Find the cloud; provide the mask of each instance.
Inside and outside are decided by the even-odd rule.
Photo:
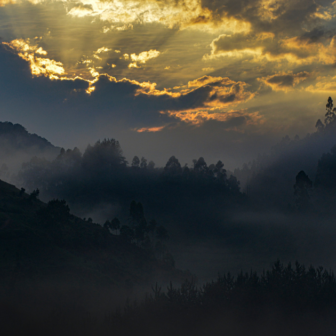
[[[134,62],[145,63],[149,60],[158,57],[160,54],[160,52],[156,50],[154,50],[150,49],[152,50],[142,52],[137,55],[134,53],[130,55],[131,60]]]
[[[103,53],[113,50],[106,47],[102,47],[100,48],[99,48],[93,53],[98,54]]]
[[[293,89],[296,85],[305,80],[311,75],[306,71],[294,74],[290,72],[285,73],[283,72],[265,77],[259,79],[260,81],[269,86],[275,91],[288,91]]]
[[[73,88],[68,93],[66,99],[70,102],[76,100],[77,104],[84,102],[90,106],[95,101],[95,108],[106,106],[112,103],[115,108],[119,108],[121,112],[130,108],[131,110],[136,107],[143,110],[147,109],[149,114],[153,116],[153,122],[159,118],[163,121],[180,119],[185,122],[199,123],[203,120],[212,119],[222,120],[225,109],[229,108],[238,104],[252,99],[254,95],[246,89],[248,85],[244,82],[231,80],[229,77],[219,77],[205,76],[188,82],[188,87],[180,92],[172,92],[166,89],[158,90],[155,83],[147,82],[140,82],[124,78],[119,80],[106,74],[99,74],[93,66],[89,68],[95,80],[86,80],[82,78],[78,78],[72,79],[65,76],[57,77],[57,70],[48,68],[54,63],[46,64],[44,68],[45,73],[38,72],[31,68],[33,75],[39,76],[43,74],[56,81],[61,79],[64,81],[77,80],[77,83],[83,82],[86,85],[80,85],[80,88]],[[38,49],[36,47],[32,47],[23,41],[17,42],[21,49],[31,52]],[[22,57],[19,51],[19,56],[29,63],[31,67],[37,64],[36,58]],[[153,126],[144,126],[139,128],[148,127],[148,131]],[[73,91],[78,94],[72,96]],[[161,117],[166,114],[165,118]],[[154,127],[162,127],[155,125]]]
[[[211,52],[203,57],[204,61],[214,60],[220,57],[225,57],[233,60],[242,59],[249,59],[254,62],[288,62],[294,65],[319,63],[328,64],[334,64],[336,60],[334,43],[335,25],[333,21],[336,16],[336,3],[331,0],[316,1],[312,0],[249,0],[241,1],[227,0],[223,2],[208,0],[202,0],[202,6],[209,9],[219,20],[224,17],[235,18],[250,22],[251,28],[249,32],[236,33],[236,32],[221,34],[210,43]]]
[[[114,0],[103,2],[96,0],[84,0],[82,3],[71,8],[67,15],[75,17],[83,17],[88,16],[97,17],[101,20],[116,24],[122,23],[124,25],[114,29],[121,30],[130,29],[134,23],[160,23],[170,27],[178,26],[182,27],[186,27],[190,25],[205,25],[211,22],[211,13],[207,10],[203,8],[198,0],[183,0],[177,3],[173,0],[166,0],[164,4],[159,1],[140,1],[135,0],[131,2],[126,0],[118,1]],[[72,3],[69,1],[65,1],[65,5]]]
[[[222,29],[234,31],[246,31],[250,30],[250,24],[239,18],[222,17],[219,21],[215,13],[202,5],[202,0],[165,0],[164,2],[160,0],[112,0],[108,1],[92,0],[83,0],[79,2],[74,2],[70,0],[56,0],[64,5],[68,16],[74,18],[83,18],[90,17],[97,18],[103,22],[113,23],[110,27],[106,26],[101,30],[104,34],[113,29],[120,31],[132,29],[134,24],[151,24],[155,23],[171,28],[177,28],[182,30],[188,28],[206,30]],[[5,6],[14,3],[18,4],[22,2],[17,0],[0,0],[0,6]],[[43,4],[45,0],[27,0],[33,4]]]
[[[164,164],[169,156],[175,155],[187,162],[206,153],[209,160],[225,159],[226,166],[239,164],[251,159],[263,148],[267,148],[274,139],[279,137],[279,132],[269,132],[269,137],[262,135],[266,128],[261,126],[266,118],[255,110],[241,108],[237,95],[224,109],[207,108],[207,103],[219,100],[214,91],[225,89],[234,91],[234,86],[240,86],[239,93],[249,100],[250,94],[246,83],[218,77],[214,79],[208,77],[194,81],[196,86],[179,88],[188,90],[184,93],[178,92],[174,95],[169,90],[157,89],[154,83],[115,78],[105,75],[99,75],[92,82],[79,78],[72,80],[51,80],[45,76],[32,76],[29,62],[22,59],[16,54],[4,49],[4,45],[0,45],[0,95],[2,103],[2,119],[19,122],[32,132],[40,134],[57,145],[69,147],[79,146],[83,148],[100,138],[113,137],[121,141],[125,154],[132,156],[140,153],[155,160],[159,164]],[[147,131],[139,132],[133,131],[143,129],[149,130],[162,127],[161,131]],[[86,93],[91,90],[91,94]]]
[[[139,133],[148,132],[158,132],[162,130],[165,126],[160,126],[158,127],[153,127],[147,128],[149,127],[144,127],[139,129],[135,129],[135,131]]]
[[[204,76],[188,82],[188,87],[179,92],[172,92],[167,89],[156,90],[156,83],[146,82],[141,82],[125,78],[118,80],[114,77],[106,74],[99,74],[94,66],[87,67],[94,79],[90,80],[80,79],[88,83],[88,88],[84,91],[94,97],[101,92],[105,92],[108,97],[112,94],[105,89],[109,87],[113,90],[118,86],[123,87],[128,86],[127,92],[131,87],[133,99],[143,101],[145,98],[144,106],[147,106],[151,100],[156,101],[157,106],[156,114],[165,113],[168,117],[178,118],[186,122],[196,122],[201,120],[197,117],[201,112],[202,116],[212,113],[211,119],[219,115],[213,113],[213,111],[223,110],[227,108],[249,100],[253,98],[254,94],[246,90],[247,86],[245,82],[232,80],[227,77],[222,77]],[[36,57],[34,53],[38,48],[38,46],[31,46],[23,40],[15,40],[10,44],[6,43],[4,44],[17,51],[19,56],[29,63],[31,68],[32,74],[38,76],[43,75],[55,80],[59,79],[64,80],[68,80],[73,78],[67,77],[61,63],[49,59]],[[143,63],[152,58],[157,57],[160,53],[155,50],[139,53],[139,55],[131,54],[131,59]],[[95,53],[100,54],[109,50],[105,47],[101,47]],[[129,67],[137,67],[137,62],[129,63]],[[124,54],[124,58],[129,58],[128,54]],[[127,105],[127,101],[123,102]]]
[[[208,76],[207,75],[200,78],[188,82],[188,87],[191,88],[196,87],[200,87],[205,85],[214,83],[218,82],[222,80],[222,77],[218,77]]]
[[[321,31],[316,28],[299,36],[280,38],[276,39],[273,33],[247,34],[233,34],[231,35],[223,34],[214,39],[210,44],[211,50],[210,54],[204,55],[203,59],[206,60],[216,59],[220,57],[227,57],[235,59],[240,58],[253,58],[253,62],[261,62],[265,61],[278,62],[286,61],[295,64],[310,64],[314,63],[333,64],[336,62],[336,46],[334,37],[332,31]]]
[[[316,27],[309,31],[308,31],[302,34],[299,38],[300,40],[309,42],[310,43],[314,43],[324,41],[330,41],[336,33],[336,31],[334,30],[327,30],[322,27]]]
[[[245,55],[261,56],[265,47],[265,40],[274,38],[271,34],[267,35],[263,35],[262,34],[263,38],[259,38],[252,34],[247,34],[239,33],[230,35],[226,34],[222,34],[213,40],[210,45],[211,49],[211,53],[204,56],[205,60],[209,59],[213,59],[224,56],[231,57],[241,57]]]
[[[134,63],[130,63],[128,66],[128,68],[140,68],[137,64],[136,62],[132,62]]]
[[[335,93],[336,91],[336,76],[320,76],[316,78],[316,83],[307,87],[306,86],[306,91],[314,93],[327,93],[325,94],[331,93]]]
[[[3,7],[7,5],[10,5],[22,3],[24,1],[16,0],[0,0],[0,7]],[[38,4],[42,2],[44,0],[28,0],[26,1],[32,4]]]
[[[113,111],[134,126],[140,123],[137,129],[147,128],[150,133],[156,128],[173,121],[179,120],[189,123],[201,122],[208,119],[227,120],[222,116],[233,106],[252,99],[254,95],[246,89],[248,85],[244,82],[231,80],[227,77],[220,77],[204,76],[189,82],[187,87],[180,92],[172,92],[167,89],[156,89],[156,83],[148,82],[141,82],[125,78],[120,79],[104,74],[99,74],[93,66],[89,68],[95,78],[91,80],[80,78],[69,78],[60,70],[61,74],[57,76],[57,69],[52,68],[53,63],[47,64],[52,60],[46,59],[45,68],[38,62],[42,62],[32,53],[37,50],[39,46],[32,46],[24,41],[16,41],[9,45],[4,45],[19,51],[18,55],[24,63],[28,65],[34,77],[38,78],[42,75],[49,81],[53,79],[47,86],[45,81],[37,90],[43,91],[44,86],[49,88],[57,97],[57,91],[50,83],[54,82],[56,89],[63,81],[62,88],[66,88],[69,83],[73,83],[68,90],[61,89],[58,100],[62,102],[66,101],[69,109],[76,108],[88,109],[90,105],[93,110],[106,110],[109,106],[113,106]],[[44,69],[45,73],[37,72],[34,67],[37,63]],[[138,117],[131,120],[132,111],[140,111]],[[19,55],[24,52],[28,53],[28,57]],[[43,82],[34,82],[38,84]]]
[[[111,29],[114,29],[118,31],[122,31],[131,30],[133,29],[133,25],[131,24],[124,24],[126,25],[119,26],[115,27],[117,26],[111,26]]]
[[[216,119],[220,120],[222,115],[225,115],[226,109],[254,98],[254,94],[246,90],[247,84],[243,82],[237,82],[232,80],[227,77],[220,77],[204,76],[188,83],[188,89],[183,92],[176,100],[178,103],[179,108],[172,109],[168,107],[168,114],[176,117],[186,122],[199,123],[206,119]]]
[[[92,5],[88,4],[80,4],[72,8],[71,9],[68,13],[69,16],[77,17],[81,18],[82,17],[88,16],[95,15]]]
[[[11,49],[18,53],[19,56],[30,64],[31,73],[36,76],[47,76],[51,79],[58,79],[60,76],[66,74],[62,63],[48,58],[37,57],[36,54],[47,55],[47,52],[42,49],[42,48],[35,45],[30,45],[30,40],[17,39],[10,42],[11,43],[2,42],[2,44],[7,46]]]

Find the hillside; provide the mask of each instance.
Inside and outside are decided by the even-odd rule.
[[[30,159],[34,156],[44,157],[47,159],[52,159],[60,152],[60,148],[56,147],[44,138],[37,135],[29,133],[22,125],[9,122],[0,122],[0,166],[2,166],[0,172],[0,178],[8,180],[9,173],[12,173],[20,168],[22,163]]]
[[[172,265],[155,257],[154,253],[138,246],[121,235],[114,235],[107,229],[89,220],[84,220],[72,215],[68,207],[64,201],[54,200],[46,204],[38,200],[33,192],[29,195],[6,182],[0,181],[0,281],[5,288],[15,288],[16,284],[30,282],[48,281],[57,279],[65,283],[86,283],[96,285],[117,285],[124,288],[150,281],[155,281],[156,278],[175,279],[185,274],[174,269]]]

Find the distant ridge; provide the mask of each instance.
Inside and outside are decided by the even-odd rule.
[[[27,131],[22,125],[18,124],[14,124],[10,122],[6,121],[4,122],[0,122],[0,136],[2,142],[5,138],[9,139],[7,141],[14,145],[14,144],[18,146],[18,148],[24,148],[28,147],[37,146],[41,149],[47,148],[48,147],[53,148],[57,148],[47,140],[36,134],[32,134]]]
[[[21,163],[28,161],[35,156],[43,157],[47,159],[53,159],[59,154],[60,148],[55,146],[43,137],[30,133],[21,125],[6,121],[7,122],[0,122],[0,166],[3,166],[2,170],[9,168],[11,172],[14,172],[21,168]],[[1,176],[2,179],[6,179],[2,171]]]

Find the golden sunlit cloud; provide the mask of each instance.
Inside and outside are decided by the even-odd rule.
[[[43,55],[47,55],[47,52],[46,51],[41,48],[43,47],[39,47],[35,52],[35,53]]]
[[[251,26],[250,22],[231,17],[223,17],[219,20],[217,16],[214,20],[212,11],[202,5],[202,0],[182,0],[179,4],[174,0],[166,0],[162,2],[158,0],[111,0],[107,1],[93,0],[85,0],[75,3],[71,0],[55,0],[62,3],[67,10],[67,15],[74,18],[80,18],[91,17],[111,23],[112,25],[103,27],[101,32],[106,33],[112,30],[116,30],[121,31],[133,29],[133,24],[147,24],[158,23],[171,28],[188,29],[186,28],[206,30],[220,30],[240,32],[247,32],[251,30]],[[20,0],[0,0],[0,6],[5,6],[11,4],[24,3]],[[26,0],[33,4],[39,4],[44,2],[44,0]]]
[[[17,0],[0,0],[0,7],[5,7],[3,6],[9,5],[22,3],[25,1]],[[44,0],[25,0],[28,2],[32,4],[37,4],[42,2]]]
[[[320,6],[318,7],[316,12],[315,12],[310,16],[313,18],[317,18],[322,20],[329,21],[336,17],[336,2],[334,1],[331,5],[331,6],[326,7]]]
[[[0,7],[3,7],[7,5],[16,3],[16,1],[14,0],[15,1],[9,0],[0,0]]]
[[[336,19],[336,2],[309,0],[224,0],[77,0],[0,0],[2,27],[1,36],[5,45],[27,62],[33,76],[45,76],[55,81],[80,79],[82,87],[76,91],[76,97],[99,97],[101,92],[109,96],[108,90],[120,89],[126,96],[165,114],[192,124],[200,125],[205,121],[214,120],[229,124],[228,129],[234,129],[239,123],[257,125],[263,122],[259,114],[254,115],[239,109],[254,107],[263,100],[263,95],[285,96],[280,92],[297,91],[309,98],[311,93],[334,92],[336,87],[335,69],[336,59],[335,23]],[[135,129],[136,132],[158,132],[163,130],[162,126]],[[155,121],[148,125],[161,125]]]
[[[236,111],[229,110],[231,111],[224,112],[210,113],[206,110],[194,111],[190,111],[178,111],[180,112],[172,111],[168,111],[168,114],[185,122],[191,124],[198,126],[202,125],[205,121],[218,121],[223,123],[227,122],[228,124],[227,130],[232,130],[239,131],[238,128],[239,126],[252,125],[262,125],[265,121],[264,117],[257,112],[250,113],[245,110]]]
[[[226,57],[234,59],[249,58],[253,57],[253,62],[263,62],[263,59],[272,62],[280,62],[285,61],[296,65],[301,64],[310,64],[314,63],[333,64],[336,62],[336,48],[335,37],[330,38],[330,40],[324,43],[317,41],[313,43],[307,38],[302,38],[297,36],[283,39],[274,42],[275,37],[273,33],[261,33],[256,35],[250,34],[221,34],[210,43],[211,50],[210,54],[205,54],[202,59],[206,61],[213,60],[222,57]]]
[[[95,68],[91,67],[93,68],[89,68],[90,72],[92,77],[98,77],[99,76],[99,72],[97,72]]]
[[[111,29],[114,29],[118,31],[132,30],[133,29],[133,25],[131,24],[126,24],[121,26],[115,27],[117,26],[111,26]]]
[[[155,58],[159,56],[160,54],[160,52],[156,50],[154,50],[150,49],[152,50],[141,52],[141,53],[137,55],[134,53],[130,55],[131,60],[135,62],[145,63],[149,60],[153,58]]]
[[[196,87],[200,87],[211,83],[215,83],[221,81],[222,79],[222,77],[221,77],[204,76],[202,77],[188,82],[188,86],[189,88]]]
[[[333,76],[320,76],[316,78],[317,82],[313,85],[307,86],[306,91],[314,93],[332,93],[336,92],[336,76],[332,77]]]
[[[238,104],[245,102],[253,98],[254,94],[245,90],[247,86],[247,84],[243,82],[237,82],[225,77],[220,77],[204,76],[193,81],[188,82],[188,89],[182,90],[180,93],[180,99],[186,100],[190,97],[198,96],[198,103],[192,102],[193,107],[191,108],[176,110],[170,110],[166,112],[168,115],[173,116],[189,123],[198,124],[202,123],[205,120],[215,119],[221,121],[226,120],[226,109]],[[221,112],[215,112],[219,110]]]
[[[306,40],[302,40],[297,37],[283,40],[281,42],[285,52],[286,49],[294,58],[296,58],[298,63],[310,63],[317,62],[325,64],[334,64],[336,61],[336,51],[335,36],[331,39],[329,44],[325,45],[322,43],[310,43]]]
[[[280,16],[286,12],[286,4],[289,2],[286,0],[262,0],[260,1],[259,12],[259,16],[261,20],[271,22],[275,20]]]
[[[95,50],[95,54],[98,54],[106,52],[113,50],[106,47],[102,47],[98,49],[97,50],[96,52]]]
[[[86,17],[97,17],[101,20],[115,24],[110,27],[104,27],[103,31],[106,33],[111,29],[122,30],[133,29],[133,24],[138,23],[142,24],[159,23],[164,25],[170,28],[179,27],[180,29],[193,28],[206,30],[211,29],[225,28],[226,31],[249,31],[251,27],[251,23],[233,18],[222,18],[222,21],[214,20],[212,16],[212,12],[208,9],[203,7],[201,0],[184,0],[180,5],[174,0],[167,0],[164,2],[152,0],[134,0],[130,1],[124,0],[112,0],[108,1],[90,0],[82,0],[80,3],[72,7],[68,13],[69,16],[81,18]],[[71,1],[63,1],[66,6]],[[116,24],[123,24],[120,26],[113,26]]]
[[[139,67],[136,62],[132,62],[134,63],[130,63],[128,66],[128,68],[139,68]]]
[[[165,127],[166,126],[161,126],[159,127],[150,127],[148,128],[144,127],[139,129],[135,129],[135,131],[139,133],[148,132],[158,132],[164,129]]]
[[[47,52],[40,47],[32,45],[30,45],[30,40],[16,39],[9,43],[3,42],[2,43],[18,53],[19,56],[30,64],[31,73],[36,76],[41,76],[41,75],[49,77],[51,79],[58,79],[60,75],[64,75],[65,71],[62,63],[48,58],[44,58],[38,57],[34,54],[47,55]]]
[[[105,34],[109,32],[110,31],[114,30],[121,31],[131,30],[133,29],[133,25],[131,24],[125,24],[121,26],[110,25],[112,26],[108,27],[103,27],[103,33],[105,33]]]
[[[203,60],[208,60],[215,59],[221,57],[241,58],[245,56],[251,56],[258,57],[262,55],[264,47],[265,40],[274,38],[272,34],[260,35],[254,36],[256,35],[244,34],[240,33],[231,35],[225,34],[221,34],[210,43],[211,53],[203,55]]]

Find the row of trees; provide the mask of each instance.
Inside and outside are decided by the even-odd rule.
[[[164,168],[155,168],[155,164],[152,160],[147,164],[147,159],[136,156],[133,158],[130,168],[123,154],[119,142],[114,139],[104,139],[103,141],[99,141],[93,146],[89,145],[82,156],[78,148],[65,150],[61,149],[60,153],[54,161],[49,161],[35,157],[28,162],[23,164],[20,173],[16,176],[16,180],[35,185],[38,180],[42,181],[51,180],[57,176],[61,178],[66,174],[71,174],[72,172],[90,175],[91,174],[102,174],[106,177],[113,175],[120,175],[124,173],[131,175],[139,171],[145,172],[152,175],[162,175],[168,177],[183,177],[189,179],[195,177],[212,179],[225,184],[226,183],[239,192],[239,182],[232,176],[228,178],[223,164],[220,160],[215,164],[211,164],[208,166],[203,157],[193,160],[193,167],[189,168],[187,164],[183,167],[175,156],[170,157]]]
[[[149,335],[184,335],[188,333],[195,335],[203,335],[209,333],[216,335],[278,335],[291,334],[314,335],[328,319],[330,330],[334,330],[329,322],[334,321],[336,310],[336,280],[333,272],[325,270],[321,267],[316,268],[312,267],[306,268],[298,262],[293,265],[289,264],[285,266],[278,261],[267,271],[260,275],[252,271],[248,273],[242,272],[235,277],[229,273],[199,287],[195,283],[192,279],[187,280],[180,286],[174,287],[171,283],[164,292],[158,285],[152,287],[153,293],[140,303],[127,304],[123,312],[118,311],[109,318],[110,325],[126,334],[139,333]],[[303,327],[309,325],[307,330]],[[324,320],[320,321],[322,315]]]
[[[205,231],[209,232],[209,223],[218,223],[217,217],[221,217],[225,212],[234,209],[245,201],[244,196],[240,191],[239,181],[233,176],[229,177],[221,161],[208,165],[202,157],[194,161],[192,167],[183,166],[175,156],[171,156],[163,168],[156,168],[153,162],[147,163],[147,159],[135,157],[130,167],[124,157],[119,142],[113,139],[106,139],[88,147],[82,155],[78,149],[70,150],[62,150],[55,160],[51,161],[35,157],[29,162],[25,163],[15,178],[15,185],[21,185],[29,191],[39,188],[41,199],[65,199],[80,217],[86,217],[88,213],[97,212],[96,207],[103,207],[112,210],[106,215],[110,217],[117,216],[123,223],[128,216],[129,203],[135,199],[141,201],[152,218],[159,218],[162,223],[171,223],[176,226],[180,223],[184,223],[183,230],[195,233],[203,227]]]

